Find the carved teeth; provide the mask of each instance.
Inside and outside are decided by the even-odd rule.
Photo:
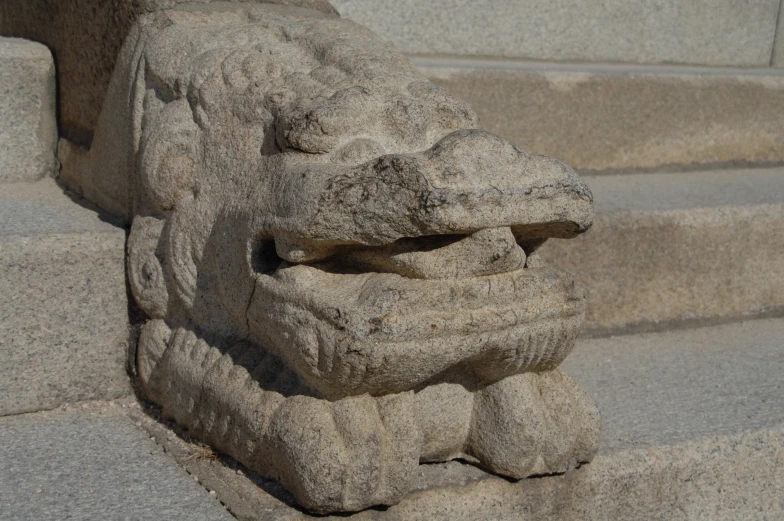
[[[396,504],[413,484],[419,461],[443,461],[456,458],[468,459],[500,474],[518,479],[529,475],[568,471],[580,462],[590,461],[597,451],[600,429],[597,407],[576,383],[558,370],[516,375],[488,385],[435,384],[418,391],[374,397],[366,395],[331,401],[304,394],[305,389],[296,387],[297,378],[261,347],[242,343],[218,349],[184,328],[170,329],[159,319],[145,324],[138,349],[141,382],[145,392],[163,407],[163,413],[196,435],[264,476],[280,479],[302,505],[316,512],[363,509],[375,504]],[[278,385],[282,379],[293,385],[284,390]]]
[[[330,256],[334,250],[334,246],[316,241],[300,241],[276,237],[275,240],[275,245],[277,253],[281,258],[293,263],[299,263],[312,262],[322,260]]]
[[[481,276],[514,271],[522,268],[525,264],[525,252],[517,244],[509,227],[482,229],[471,235],[450,241],[448,236],[439,236],[400,240],[386,247],[357,249],[341,257],[341,261],[364,267],[367,271],[375,271],[397,273],[406,277],[420,279],[455,279]]]

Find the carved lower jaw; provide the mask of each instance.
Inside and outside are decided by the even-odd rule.
[[[251,335],[260,344],[271,347],[306,381],[326,397],[333,399],[365,393],[383,394],[414,389],[442,373],[460,368],[488,383],[519,372],[552,370],[570,353],[584,315],[584,296],[567,273],[548,267],[525,269],[488,276],[449,280],[412,279],[389,273],[331,273],[313,266],[296,265],[282,267],[273,275],[257,275],[255,292],[248,312]]]

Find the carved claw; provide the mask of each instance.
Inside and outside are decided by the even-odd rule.
[[[352,511],[380,504],[390,505],[398,502],[410,488],[419,459],[421,441],[413,412],[413,393],[404,393],[376,399],[366,395],[344,399],[334,402],[299,396],[286,399],[272,419],[266,438],[274,466],[280,470],[279,478],[303,506],[315,512]]]

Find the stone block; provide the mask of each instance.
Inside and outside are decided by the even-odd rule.
[[[54,175],[56,163],[55,154],[57,138],[55,90],[55,68],[51,53],[44,45],[20,39],[0,37],[0,183],[36,180],[48,175]]]
[[[551,240],[537,252],[548,262],[574,273],[576,282],[585,288],[587,297],[586,318],[583,334],[593,335],[620,332],[659,329],[677,324],[700,324],[758,315],[782,314],[784,308],[784,168],[771,169],[584,177],[595,197],[596,216],[592,230],[573,241]]]
[[[6,184],[0,192],[0,297],[0,403],[0,415],[50,409],[67,402],[123,396],[131,392],[126,369],[129,336],[128,311],[124,269],[125,230],[102,221],[97,213],[71,201],[50,179],[33,184]]]
[[[109,519],[207,521],[232,520],[232,516],[203,488],[164,454],[145,433],[135,427],[119,406],[103,410],[85,409],[62,411],[54,411],[0,418],[0,443],[3,447],[0,460],[0,520],[41,519],[79,519],[87,521],[101,521]]]
[[[601,171],[643,171],[679,168],[678,165],[695,165],[705,169],[709,165],[781,163],[784,159],[784,126],[780,123],[784,112],[784,72],[780,69],[721,69],[653,66],[571,65],[485,60],[419,58],[414,61],[430,80],[444,87],[453,95],[468,102],[479,116],[483,127],[506,138],[532,152],[556,157],[582,172]]]
[[[779,4],[779,0],[753,0],[742,2],[731,0],[699,0],[695,1],[661,0],[655,2],[616,0],[597,2],[589,0],[559,0],[548,2],[525,0],[494,1],[490,0],[438,0],[426,2],[415,0],[331,0],[342,16],[363,24],[405,53],[426,54],[498,56],[561,61],[601,61],[643,63],[681,63],[715,65],[768,66]]]

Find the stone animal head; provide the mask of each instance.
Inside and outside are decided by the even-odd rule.
[[[147,16],[134,27],[120,58],[92,150],[84,188],[87,196],[134,221],[129,241],[129,276],[135,300],[149,317],[166,323],[166,329],[185,328],[214,345],[240,341],[277,356],[306,395],[333,400],[368,393],[372,396],[422,389],[440,381],[489,384],[511,375],[554,369],[571,350],[584,312],[584,299],[568,274],[538,264],[534,250],[548,237],[573,237],[592,225],[592,195],[570,168],[553,159],[532,155],[496,136],[476,129],[478,121],[471,109],[425,79],[410,62],[359,25],[315,12],[280,6],[220,6],[183,7]],[[141,376],[148,378],[157,359],[140,361]]]

